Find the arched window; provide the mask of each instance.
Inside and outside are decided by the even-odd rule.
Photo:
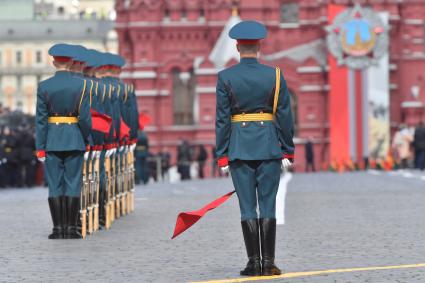
[[[298,101],[297,97],[292,90],[289,89],[290,99],[292,113],[294,126],[294,136],[298,136],[299,125],[298,124]]]
[[[196,86],[196,79],[193,70],[187,72],[183,72],[178,68],[173,68],[171,72],[172,73],[173,83],[172,91],[173,99],[173,107],[174,125],[193,125],[194,121],[194,105]]]

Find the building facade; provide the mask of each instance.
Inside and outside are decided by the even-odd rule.
[[[153,121],[147,130],[154,151],[169,150],[173,155],[181,139],[187,139],[193,144],[208,145],[210,158],[214,144],[215,94],[216,74],[220,69],[238,62],[235,43],[227,38],[227,29],[241,19],[253,19],[263,22],[270,32],[261,47],[261,61],[270,65],[279,65],[283,71],[292,96],[292,105],[296,127],[296,168],[300,171],[304,169],[304,143],[307,138],[313,139],[316,168],[329,163],[329,130],[329,79],[328,52],[326,42],[329,4],[351,5],[359,3],[378,12],[384,11],[389,14],[390,125],[393,132],[401,122],[413,125],[424,118],[425,88],[425,7],[422,0],[388,0],[384,1],[372,0],[316,0],[270,0],[266,1],[248,0],[206,0],[202,1],[188,0],[151,1],[147,0],[117,0],[116,5],[117,16],[116,25],[119,42],[119,50],[128,62],[122,78],[135,84],[140,111],[149,114]]]
[[[81,44],[87,47],[104,51],[117,52],[117,37],[114,28],[114,21],[104,17],[97,17],[95,13],[96,9],[91,9],[89,17],[86,12],[88,8],[84,6],[82,10],[78,5],[71,5],[71,1],[61,1],[8,0],[0,2],[0,62],[0,103],[11,110],[19,109],[26,113],[35,114],[36,89],[38,82],[51,76],[54,72],[48,50],[54,43],[65,42],[73,44]],[[113,1],[109,1],[112,8],[113,8]]]

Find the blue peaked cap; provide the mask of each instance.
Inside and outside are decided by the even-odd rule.
[[[114,55],[115,59],[114,57],[114,65],[120,67],[120,68],[124,66],[125,64],[125,60],[122,56],[118,55]]]
[[[95,68],[96,68],[99,60],[98,59],[98,51],[91,49],[87,49],[85,53],[85,63],[86,67]]]
[[[240,40],[259,40],[265,38],[267,35],[267,30],[265,26],[263,24],[256,21],[243,21],[233,26],[229,32],[229,37],[233,39]]]
[[[86,48],[80,45],[71,45],[72,52],[75,54],[72,56],[73,60],[82,62],[86,62],[89,58]]]
[[[68,57],[73,58],[74,54],[75,54],[73,49],[72,45],[67,44],[63,43],[59,43],[54,45],[48,50],[48,54],[52,56]]]

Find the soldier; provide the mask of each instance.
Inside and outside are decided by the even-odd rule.
[[[31,187],[34,183],[35,175],[35,171],[36,161],[34,153],[35,149],[35,140],[33,132],[27,124],[23,124],[20,128],[18,135],[19,139],[18,138],[19,152],[19,160],[20,186],[25,187]]]
[[[4,155],[5,155],[4,160],[5,168],[6,186],[11,187],[17,187],[20,175],[19,172],[19,154],[18,139],[17,135],[16,130],[9,127],[4,127],[4,139],[3,143]]]
[[[217,97],[216,114],[216,151],[218,158],[218,164],[221,170],[226,173],[230,170],[232,179],[238,196],[241,213],[241,224],[247,253],[249,260],[245,269],[241,271],[241,275],[255,276],[260,275],[277,275],[281,272],[274,262],[275,252],[276,221],[275,214],[276,196],[280,179],[281,167],[290,167],[294,156],[293,129],[289,93],[284,79],[279,70],[259,63],[257,57],[260,47],[260,39],[266,38],[267,30],[262,24],[254,21],[243,21],[232,28],[229,33],[230,37],[237,40],[237,47],[241,58],[240,63],[221,71],[218,75],[216,93]],[[257,200],[259,208],[259,215],[257,215]]]
[[[91,127],[91,121],[89,101],[89,95],[87,95],[87,81],[74,76],[70,71],[74,54],[71,46],[64,44],[56,44],[49,49],[49,55],[54,56],[53,64],[57,70],[54,76],[39,83],[37,94],[36,123],[36,143],[37,157],[41,162],[45,162],[45,173],[49,190],[49,196],[48,200],[54,227],[49,239],[65,239],[82,238],[77,231],[77,221],[79,214],[79,207],[83,162]]]
[[[139,183],[141,180],[146,185],[149,180],[149,168],[147,160],[148,155],[149,151],[149,143],[148,138],[146,134],[143,130],[139,130],[137,138],[137,146],[135,151],[136,163],[136,183]]]

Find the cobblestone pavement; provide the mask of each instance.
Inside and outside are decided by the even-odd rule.
[[[239,278],[238,273],[246,262],[236,197],[210,213],[190,230],[174,240],[170,240],[178,212],[196,209],[232,189],[230,179],[195,181],[176,184],[156,184],[137,188],[136,213],[116,221],[111,230],[99,232],[85,240],[47,240],[51,225],[47,202],[47,190],[43,188],[28,190],[0,190],[1,223],[0,244],[0,282],[184,282]],[[286,202],[286,224],[278,227],[276,263],[286,272],[291,272],[425,263],[425,181],[421,174],[414,172],[387,173],[371,171],[367,173],[348,173],[341,175],[330,173],[306,174],[295,174],[289,184]],[[269,282],[386,282],[425,282],[425,267],[343,273],[285,279],[280,278]]]

